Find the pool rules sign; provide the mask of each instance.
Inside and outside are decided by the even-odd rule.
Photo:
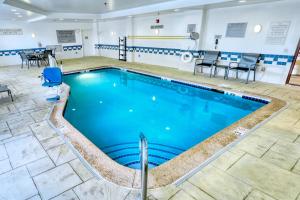
[[[266,39],[266,44],[273,45],[284,45],[286,40],[291,22],[292,21],[277,21],[275,22],[271,22],[271,24],[270,24]]]

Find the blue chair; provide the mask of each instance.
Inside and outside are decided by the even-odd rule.
[[[57,92],[56,96],[48,98],[46,99],[49,101],[57,101],[60,99],[59,92],[59,87],[62,83],[62,72],[60,68],[56,67],[48,67],[43,70],[42,77],[44,81],[44,82],[42,85],[42,86],[47,87],[57,87]]]

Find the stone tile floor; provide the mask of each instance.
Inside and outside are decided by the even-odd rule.
[[[246,138],[179,186],[172,185],[149,191],[149,199],[196,200],[300,200],[300,89],[295,87],[274,85],[259,82],[246,85],[238,81],[233,80],[225,81],[221,78],[209,78],[203,75],[195,76],[191,73],[163,67],[121,62],[106,58],[96,57],[70,60],[64,61],[64,70],[70,70],[105,65],[115,65],[129,67],[176,78],[219,85],[237,90],[257,93],[282,99],[288,102],[287,108],[254,131]],[[42,87],[39,77],[42,68],[21,69],[17,65],[7,67],[0,67],[0,82],[9,85],[13,92],[15,101],[11,102],[4,93],[0,95],[0,200],[23,200],[28,199],[33,200],[44,199],[67,200],[99,199],[116,200],[134,200],[139,198],[138,191],[118,186],[96,177],[88,170],[64,141],[51,127],[47,122],[47,118],[53,104],[47,102],[44,98],[52,92]]]

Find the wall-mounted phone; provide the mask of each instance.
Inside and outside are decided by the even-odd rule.
[[[222,37],[222,35],[215,35],[215,44],[214,42],[215,46],[215,50],[219,49],[218,48],[219,42]]]

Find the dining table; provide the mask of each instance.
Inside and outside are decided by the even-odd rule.
[[[40,67],[40,63],[44,60],[44,52],[38,52],[30,51],[26,52],[26,51],[24,52],[26,56],[29,61],[36,61],[38,67]]]

